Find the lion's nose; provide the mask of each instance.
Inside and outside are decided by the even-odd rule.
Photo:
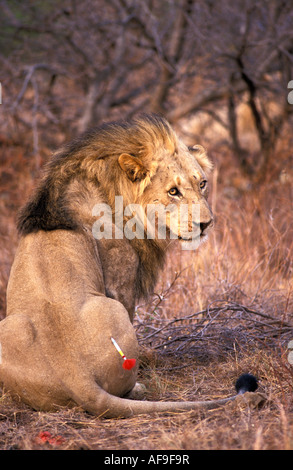
[[[206,230],[211,224],[211,227],[213,223],[213,219],[211,219],[207,222],[200,222],[200,227],[201,235],[203,235]]]

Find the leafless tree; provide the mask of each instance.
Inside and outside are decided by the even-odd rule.
[[[265,171],[283,127],[291,118],[293,106],[287,102],[287,84],[293,77],[293,8],[290,3],[282,0],[242,0],[217,2],[213,0],[87,0],[81,2],[75,0],[32,2],[0,0],[2,12],[0,34],[3,98],[1,109],[6,118],[1,121],[9,126],[10,132],[25,128],[31,131],[34,154],[38,154],[40,143],[53,146],[58,136],[64,139],[106,120],[132,116],[141,111],[162,112],[175,124],[200,112],[206,113],[228,129],[231,144],[242,168],[248,173]],[[250,109],[259,146],[252,160],[241,139],[237,118],[237,106],[244,101]],[[278,114],[270,113],[270,103],[278,103]],[[223,109],[226,113],[224,120],[220,114]]]

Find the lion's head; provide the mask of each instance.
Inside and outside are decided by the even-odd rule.
[[[205,238],[209,229],[212,225],[212,214],[207,201],[208,188],[207,183],[207,176],[212,166],[203,147],[198,145],[189,148],[180,140],[167,122],[156,116],[147,116],[135,121],[133,133],[138,140],[135,150],[121,153],[117,159],[118,164],[122,171],[118,180],[123,181],[122,186],[127,189],[124,205],[129,204],[126,215],[131,216],[131,212],[135,213],[135,218],[144,230],[144,236],[155,239],[168,240],[176,237],[181,241],[196,241],[196,245]],[[141,230],[138,235],[143,235]]]
[[[186,243],[203,240],[212,224],[212,214],[207,201],[207,176],[212,166],[203,148],[199,145],[189,148],[181,141],[165,119],[156,115],[144,115],[133,120],[110,123],[88,132],[56,153],[46,169],[45,175],[31,201],[26,205],[19,218],[19,229],[22,234],[43,230],[53,230],[57,229],[78,230],[85,227],[92,230],[99,215],[97,208],[107,206],[113,219],[117,211],[117,197],[122,197],[122,226],[123,236],[127,238],[139,254],[142,265],[150,265],[147,270],[154,279],[153,270],[162,265],[167,246],[174,237]],[[115,238],[114,224],[112,219],[109,239]],[[139,235],[133,236],[137,230]]]
[[[177,238],[181,241],[190,241],[196,239],[198,243],[205,239],[213,220],[211,211],[207,202],[208,189],[207,176],[212,166],[203,147],[198,145],[188,148],[176,135],[166,121],[150,117],[141,121],[137,121],[137,125],[142,127],[148,135],[144,136],[149,144],[142,150],[134,154],[124,152],[118,158],[118,163],[124,173],[120,177],[124,179],[124,187],[129,188],[131,204],[127,214],[130,215],[132,207],[135,213],[136,206],[141,206],[144,211],[137,211],[136,216],[140,221],[148,238],[155,238],[168,239]],[[158,124],[161,125],[159,137],[152,135],[153,128],[158,129]]]

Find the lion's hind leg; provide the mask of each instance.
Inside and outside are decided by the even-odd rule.
[[[5,367],[16,364],[23,361],[25,356],[27,355],[28,350],[34,342],[36,334],[33,324],[27,316],[23,314],[16,314],[14,315],[10,315],[0,322],[0,339],[1,349],[0,366]]]
[[[58,398],[56,401],[56,378],[53,371],[45,357],[44,351],[40,345],[37,332],[30,318],[24,314],[11,314],[0,322],[0,343],[1,347],[0,366],[0,384],[13,395],[19,397],[33,408],[47,410],[52,409],[54,403],[67,403],[69,400],[66,394],[58,394]]]
[[[27,375],[28,363],[32,358],[36,333],[33,325],[29,318],[24,314],[13,314],[8,316],[0,322],[0,382],[13,390],[17,389],[22,377]]]
[[[122,351],[128,359],[138,359],[138,346],[135,331],[130,321],[128,313],[124,307],[120,302],[104,296],[92,296],[83,306],[79,319],[79,349],[84,351],[84,359],[88,362],[84,364],[88,371],[92,371],[92,375],[101,388],[113,395],[122,396],[129,392],[135,385],[137,376],[138,364],[137,360],[134,367],[129,370],[123,368],[123,359],[113,344],[112,337],[117,342]]]

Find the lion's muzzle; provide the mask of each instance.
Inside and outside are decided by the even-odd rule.
[[[212,228],[213,226],[213,218],[212,218],[207,222],[201,222],[200,225],[200,237],[202,237],[206,236],[208,229]]]

